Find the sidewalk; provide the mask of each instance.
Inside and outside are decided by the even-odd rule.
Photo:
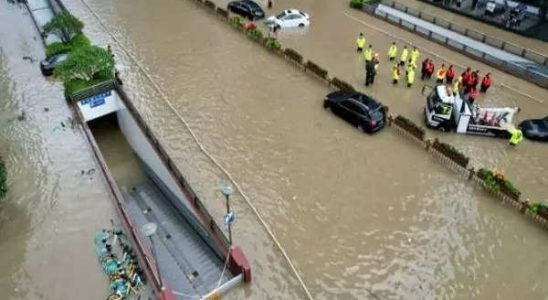
[[[472,1],[463,1],[462,6],[457,8],[456,1],[451,1],[456,3],[454,4],[444,4],[446,1],[440,3],[429,0],[418,0],[426,3],[466,16],[497,27],[498,28],[502,29],[523,35],[546,41],[548,41],[548,20],[545,20],[541,23],[539,23],[539,17],[538,13],[533,13],[532,10],[538,11],[538,8],[530,8],[531,11],[525,12],[526,16],[518,28],[509,28],[506,24],[504,17],[505,13],[492,15],[494,16],[485,15],[485,4],[481,5],[479,0],[476,8],[472,9]]]

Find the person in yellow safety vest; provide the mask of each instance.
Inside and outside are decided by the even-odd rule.
[[[408,50],[406,46],[404,46],[402,52],[400,56],[400,65],[403,66],[404,66],[406,61],[407,61],[408,54]]]
[[[357,47],[357,52],[362,52],[364,47],[366,43],[366,40],[362,33],[360,33],[359,36],[356,41]]]
[[[462,86],[463,77],[461,76],[459,76],[455,82],[453,84],[453,90],[452,88],[453,94],[458,94]]]
[[[410,56],[409,63],[415,65],[420,56],[420,54],[419,50],[415,47],[414,47],[410,54]]]
[[[396,63],[392,68],[392,73],[393,83],[394,85],[398,84],[400,76],[400,65]]]
[[[437,72],[437,84],[443,84],[445,77],[446,73],[444,64],[442,64],[440,68]]]
[[[515,146],[523,140],[523,136],[522,131],[514,127],[512,128],[510,128],[509,131],[511,135],[509,142],[509,143],[511,146]]]
[[[397,49],[396,42],[392,42],[392,44],[389,49],[388,52],[388,56],[390,61],[392,61],[396,58],[397,54]]]
[[[370,62],[373,58],[372,44],[371,46],[371,43],[368,48],[364,51],[364,58],[366,63]]]
[[[416,65],[412,64],[409,64],[407,70],[406,74],[407,76],[407,87],[411,87],[414,81],[415,77],[415,75]]]

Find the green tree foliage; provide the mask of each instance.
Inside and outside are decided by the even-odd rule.
[[[6,182],[7,178],[6,173],[6,167],[3,159],[0,156],[0,199],[5,197],[5,196],[7,193],[7,186]]]
[[[72,51],[70,55],[65,61],[55,68],[54,75],[66,82],[77,80],[88,81],[102,79],[106,80],[114,78],[114,59],[111,54],[107,50],[97,46],[84,46]]]
[[[46,47],[46,57],[48,58],[56,54],[69,52],[77,48],[90,45],[91,43],[89,40],[84,34],[80,33],[75,36],[67,43],[56,42],[51,44]]]
[[[46,35],[53,34],[57,35],[64,43],[68,43],[71,39],[82,31],[84,24],[79,20],[68,12],[63,11],[52,18],[49,22],[44,25],[44,32]]]

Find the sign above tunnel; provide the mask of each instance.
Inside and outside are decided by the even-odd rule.
[[[77,105],[85,120],[87,122],[98,118],[117,111],[121,108],[121,104],[116,93],[111,90],[109,91],[100,93],[84,99],[78,101]]]

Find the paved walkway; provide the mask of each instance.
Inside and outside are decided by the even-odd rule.
[[[548,67],[540,65],[532,61],[522,57],[491,46],[439,26],[410,15],[406,13],[388,6],[380,4],[375,11],[375,14],[382,15],[387,15],[404,20],[418,27],[447,38],[474,50],[488,54],[502,61],[514,64],[519,67],[528,69],[536,73],[540,76],[548,77]]]

